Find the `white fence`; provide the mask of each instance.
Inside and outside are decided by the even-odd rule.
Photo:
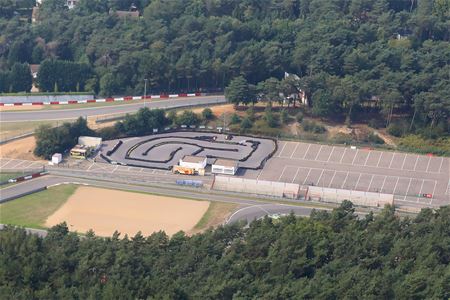
[[[229,191],[233,192],[246,193],[269,196],[276,197],[282,197],[296,199],[299,197],[300,186],[297,184],[279,182],[256,180],[241,178],[230,177],[220,176],[216,176],[214,182],[213,189],[218,190]]]
[[[345,200],[349,200],[355,205],[371,207],[383,207],[387,204],[394,205],[394,197],[392,194],[388,194],[368,192],[356,191],[339,189],[325,188],[320,187],[310,186],[308,192],[307,199],[310,200],[335,203],[340,203]]]

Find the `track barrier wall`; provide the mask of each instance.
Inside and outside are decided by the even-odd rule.
[[[394,205],[394,195],[390,194],[357,191],[340,189],[326,188],[310,186],[308,190],[307,200],[326,202],[335,203],[340,203],[346,200],[351,201],[354,205],[370,207],[377,207],[381,208],[388,204],[390,205]]]
[[[297,184],[279,182],[258,180],[249,179],[232,177],[220,176],[215,176],[215,180],[214,182],[213,189],[218,190],[242,193],[251,194],[262,195],[266,196],[283,198],[298,199],[299,197],[300,186]]]

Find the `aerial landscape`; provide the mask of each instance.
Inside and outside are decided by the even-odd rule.
[[[0,0],[0,299],[450,299],[450,0],[16,0]]]

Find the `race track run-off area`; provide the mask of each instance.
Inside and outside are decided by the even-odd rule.
[[[238,161],[239,168],[257,170],[261,169],[265,163],[276,151],[276,140],[246,136],[233,136],[231,140],[226,140],[224,134],[217,133],[185,131],[183,132],[172,132],[147,136],[121,139],[108,141],[101,147],[100,159],[110,163],[138,167],[162,169],[170,170],[175,165],[186,155],[202,156],[208,158],[208,163],[213,163],[215,159],[222,158]]]

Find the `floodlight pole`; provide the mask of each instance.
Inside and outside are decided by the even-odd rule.
[[[144,80],[144,107],[146,107],[146,103],[147,87],[147,83],[148,79],[146,77]]]

